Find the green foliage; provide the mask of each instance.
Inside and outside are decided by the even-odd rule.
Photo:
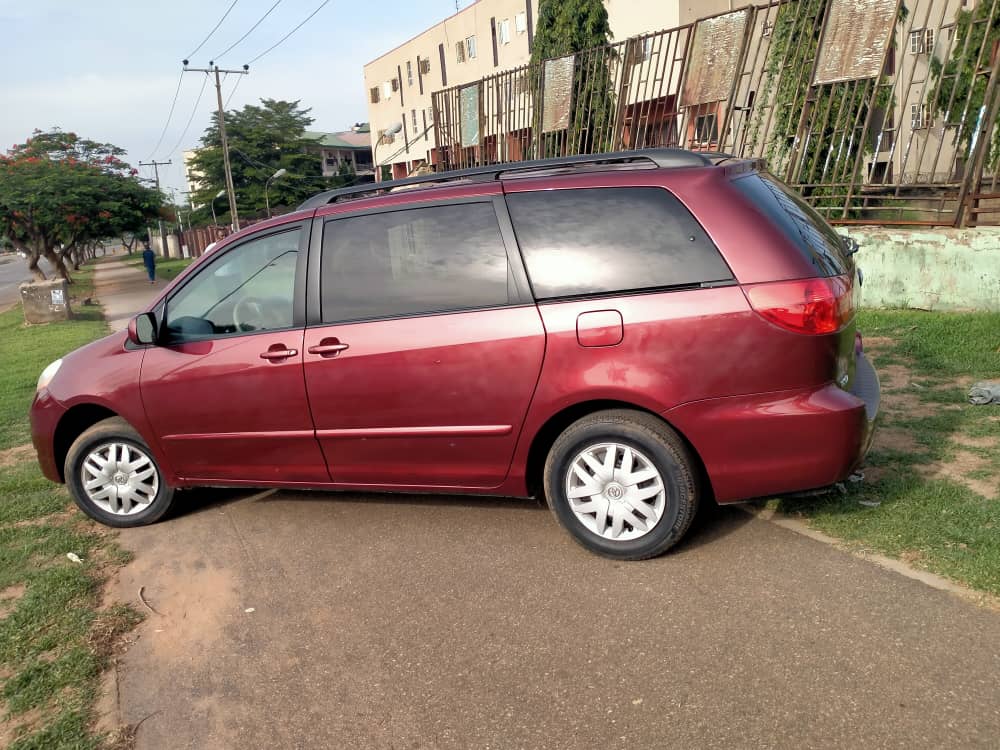
[[[611,67],[615,60],[615,52],[607,46],[612,36],[605,6],[600,0],[540,0],[538,17],[532,51],[530,76],[537,100],[542,83],[545,60],[576,54],[573,86],[574,98],[571,109],[569,130],[565,135],[566,147],[557,134],[541,135],[541,107],[535,107],[535,129],[540,145],[540,156],[554,156],[566,151],[590,153],[606,150],[613,145],[612,125],[615,111],[612,87]]]
[[[954,139],[960,153],[967,156],[971,150],[973,137],[979,128],[980,112],[987,112],[1000,95],[1000,87],[995,88],[989,102],[985,101],[988,75],[976,75],[977,60],[981,67],[989,67],[991,51],[1000,40],[1000,7],[990,2],[979,2],[974,10],[959,10],[955,20],[955,35],[950,59],[944,63],[936,56],[930,57],[930,69],[934,85],[928,96],[928,106],[934,116],[942,118],[947,126],[955,128]],[[986,161],[989,166],[996,166],[1000,161],[1000,124],[994,123],[990,153]],[[991,6],[994,14],[990,18]]]
[[[304,131],[313,122],[308,109],[302,109],[297,101],[293,102],[263,99],[260,106],[252,105],[225,114],[231,166],[238,207],[241,216],[263,216],[265,212],[265,182],[281,168],[288,173],[270,183],[267,191],[272,210],[296,205],[315,194],[353,179],[353,174],[331,180],[322,177],[322,160],[317,149],[306,151],[312,142],[305,138]],[[193,223],[203,223],[211,220],[210,202],[226,187],[218,117],[215,113],[211,124],[202,137],[202,145],[192,163],[193,168],[201,173],[203,188],[191,196],[192,203],[202,205],[194,214]],[[216,200],[216,215],[221,223],[228,223],[228,199],[223,197]]]
[[[38,257],[44,255],[65,275],[61,257],[79,245],[141,230],[147,220],[158,216],[163,202],[161,194],[140,184],[133,169],[120,158],[125,152],[114,145],[81,138],[75,134],[54,130],[49,132],[36,131],[26,143],[17,145],[0,158],[0,234],[10,243],[27,253],[33,271],[37,266]]]

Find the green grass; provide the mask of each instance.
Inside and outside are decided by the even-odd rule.
[[[100,590],[110,568],[124,563],[129,557],[98,527],[73,510],[65,488],[43,479],[33,457],[12,462],[0,469],[0,721],[13,728],[12,750],[64,750],[101,747],[105,739],[90,730],[100,675],[115,637],[138,622],[138,613],[118,606],[99,612]],[[20,306],[0,315],[0,356],[5,365],[0,374],[0,451],[29,442],[28,411],[39,373],[50,361],[108,332],[99,307],[81,305],[82,299],[93,295],[93,264],[72,275],[73,321],[26,327]],[[66,553],[77,554],[83,563],[71,562]]]
[[[162,279],[166,281],[171,281],[182,271],[190,265],[196,259],[168,258],[170,259],[157,258],[156,267],[156,275],[158,279]],[[144,268],[141,254],[135,254],[132,256],[123,256],[124,261],[130,265],[140,268]]]
[[[962,482],[947,478],[923,479],[917,469],[930,462],[949,463],[961,452],[977,456],[983,463],[963,476],[989,483],[1000,477],[1000,449],[959,446],[954,437],[1000,438],[1000,408],[969,405],[964,381],[1000,378],[1000,313],[951,314],[910,311],[866,311],[860,314],[859,327],[867,337],[889,337],[893,342],[870,353],[877,368],[900,363],[910,368],[910,384],[894,389],[885,388],[878,429],[893,429],[909,434],[917,448],[907,451],[877,446],[867,462],[882,478],[849,488],[848,493],[803,500],[781,500],[777,505],[781,511],[803,515],[822,530],[859,546],[906,558],[912,563],[992,594],[1000,595],[1000,496],[986,497]],[[920,410],[899,407],[902,400],[915,398]],[[877,508],[860,505],[861,500],[878,502]]]
[[[0,450],[30,442],[30,434],[27,418],[28,411],[34,395],[37,379],[43,369],[55,359],[105,334],[108,330],[97,306],[74,310],[75,320],[36,326],[26,326],[20,305],[0,315],[0,362],[4,363],[0,371]]]

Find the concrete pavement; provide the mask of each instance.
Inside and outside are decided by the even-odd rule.
[[[182,495],[180,516],[152,527],[124,531],[119,540],[137,556],[121,573],[112,593],[134,602],[140,585],[154,609],[123,661],[118,690],[122,720],[141,724],[136,748],[717,748],[998,747],[1000,733],[1000,616],[732,508],[711,513],[675,552],[650,562],[617,563],[590,555],[568,539],[544,508],[518,501],[427,497],[191,491]]]
[[[734,509],[705,512],[686,541],[666,557],[640,563],[617,563],[590,555],[570,541],[545,508],[515,500],[288,492],[198,490],[181,493],[176,516],[155,526],[122,531],[118,541],[136,555],[111,585],[111,598],[136,603],[138,589],[153,608],[122,659],[106,707],[110,722],[140,723],[136,748],[664,748],[993,747],[1000,745],[1000,615]],[[110,261],[98,270],[98,296],[118,328],[156,292],[139,271]]]
[[[149,283],[147,275],[143,269],[118,260],[111,260],[100,263],[95,269],[95,295],[103,307],[105,317],[113,331],[124,330],[128,325],[130,319],[156,297],[168,283],[160,278],[153,284]]]

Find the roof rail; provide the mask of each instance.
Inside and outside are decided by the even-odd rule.
[[[506,175],[529,176],[531,172],[543,172],[561,168],[583,168],[591,166],[634,164],[639,165],[646,164],[650,168],[672,168],[712,166],[712,159],[700,153],[676,148],[659,148],[596,154],[591,154],[498,164],[430,174],[336,189],[320,193],[308,199],[299,206],[298,210],[317,208],[351,196],[373,195],[402,187],[460,182],[491,181],[501,179]]]

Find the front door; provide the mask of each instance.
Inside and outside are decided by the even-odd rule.
[[[466,203],[425,206],[327,221],[323,229],[318,324],[305,332],[305,374],[316,430],[335,483],[405,487],[490,488],[502,484],[539,374],[544,351],[544,333],[538,312],[513,272],[491,199]]]
[[[303,287],[308,226],[298,223],[288,227],[268,230],[223,251],[168,297],[161,326],[160,344],[145,351],[141,373],[141,393],[147,415],[173,467],[183,479],[213,482],[326,482],[329,478],[314,433],[303,380],[303,344],[304,310],[295,304],[296,288]]]

